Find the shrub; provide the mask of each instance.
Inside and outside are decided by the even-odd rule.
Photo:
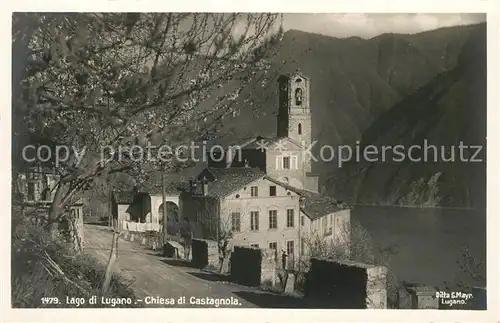
[[[88,299],[92,296],[120,297],[132,298],[132,306],[136,306],[135,302],[136,298],[133,292],[117,274],[113,276],[108,293],[103,295],[100,290],[106,268],[91,257],[84,255],[78,255],[71,252],[71,248],[61,239],[54,239],[41,227],[13,212],[12,230],[11,277],[12,306],[18,308],[61,307],[74,307],[74,305],[65,304],[66,297],[76,297]],[[42,304],[41,299],[45,297],[52,298],[57,297],[62,304]],[[82,307],[106,307],[98,302],[94,305],[90,305],[87,301]]]
[[[302,273],[296,273],[296,289],[303,292],[305,280],[310,266],[309,258],[319,258],[354,261],[374,265],[378,265],[387,267],[386,285],[387,291],[387,302],[389,308],[399,308],[406,304],[407,295],[402,282],[396,277],[390,267],[390,258],[396,252],[391,248],[382,248],[376,245],[366,229],[358,221],[352,221],[347,233],[350,238],[349,243],[333,243],[333,241],[327,241],[321,236],[316,235],[305,240],[308,248],[307,258],[301,260]]]

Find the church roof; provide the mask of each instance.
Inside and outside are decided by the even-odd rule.
[[[208,196],[211,196],[221,198],[225,197],[235,191],[265,176],[265,173],[261,170],[257,168],[241,167],[232,167],[228,168],[208,168],[199,175],[198,179],[202,179],[206,176],[209,181],[208,186]]]
[[[263,150],[263,146],[269,148],[282,142],[289,142],[293,144],[298,147],[301,147],[301,144],[290,138],[286,137],[280,137],[276,136],[272,137],[258,136],[250,140],[245,141],[245,142],[238,145],[241,149],[248,149]]]
[[[278,77],[278,81],[281,79],[285,78],[286,79],[292,79],[297,76],[309,81],[310,81],[310,77],[309,77],[301,72],[299,69],[296,69],[295,71],[283,74]]]

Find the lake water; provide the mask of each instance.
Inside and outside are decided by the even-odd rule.
[[[467,246],[473,256],[486,262],[486,210],[440,209],[432,209],[392,207],[356,206],[352,210],[352,220],[357,221],[368,231],[375,244],[385,248],[389,248],[394,252],[389,259],[389,265],[398,279],[414,283],[421,283],[432,286],[442,287],[445,281],[452,286],[459,280],[468,285],[483,285],[476,282],[462,271],[456,263],[461,260],[463,247]]]

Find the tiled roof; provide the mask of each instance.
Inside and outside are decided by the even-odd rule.
[[[322,196],[319,194],[311,193],[310,196],[306,197],[305,198],[303,206],[301,208],[304,213],[312,220],[314,220],[328,214],[336,212],[347,208],[336,200],[330,197],[326,196]]]
[[[303,198],[303,202],[301,206],[301,210],[312,220],[316,219],[329,214],[335,212],[348,208],[348,206],[341,202],[331,197],[308,191],[301,189],[296,188],[285,183],[281,182],[269,177],[265,177],[268,179],[302,196]]]
[[[196,175],[200,172],[199,167],[194,167],[190,168],[184,169],[177,173],[165,173],[165,182],[166,190],[167,194],[171,194],[174,195],[178,194],[182,191],[188,189],[188,180]],[[163,185],[162,172],[158,171],[150,174],[148,180],[138,185],[137,190],[142,193],[148,193],[152,195],[161,195],[163,190]]]
[[[241,144],[241,147],[245,149],[258,149],[262,148],[261,142],[265,142],[267,146],[268,146],[279,141],[282,138],[275,137],[271,137],[257,136],[259,137],[252,138],[254,139],[243,144]]]
[[[262,149],[262,145],[265,144],[266,147],[269,147],[278,142],[283,141],[290,142],[300,147],[300,143],[296,142],[293,140],[287,137],[279,137],[275,136],[273,137],[257,136],[252,139],[238,145],[243,149]]]
[[[161,178],[160,176],[160,180],[156,179],[152,181],[145,182],[138,187],[138,191],[142,193],[147,193],[151,195],[159,195],[163,193],[163,187]],[[165,186],[165,190],[168,195],[175,195],[179,194],[182,190],[187,189],[188,185],[187,182],[182,181],[178,182],[174,182],[170,181],[166,178]]]
[[[199,180],[207,170],[215,179],[208,183],[208,196],[222,198],[239,189],[251,183],[256,180],[265,176],[265,173],[261,170],[257,168],[239,167],[232,167],[228,168],[208,168],[200,175]]]
[[[131,191],[116,191],[114,192],[113,192],[115,199],[118,204],[131,204],[133,201],[135,196],[135,192]]]

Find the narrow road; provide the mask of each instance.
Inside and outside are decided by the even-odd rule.
[[[160,256],[158,251],[149,250],[137,243],[119,239],[118,257],[114,267],[115,271],[131,284],[130,286],[146,307],[216,307],[212,304],[202,305],[199,302],[221,299],[233,299],[232,304],[217,306],[226,308],[239,307],[247,308],[252,307],[295,307],[293,299],[285,296],[276,295],[260,291],[256,289],[227,282],[218,275],[213,274],[189,267],[189,264],[179,261],[166,259]],[[108,261],[112,233],[105,227],[94,225],[84,225],[84,244],[85,252],[104,264]],[[185,304],[160,304],[151,299],[173,299],[176,303],[181,296],[185,296]],[[197,304],[191,304],[191,302],[198,302]]]

